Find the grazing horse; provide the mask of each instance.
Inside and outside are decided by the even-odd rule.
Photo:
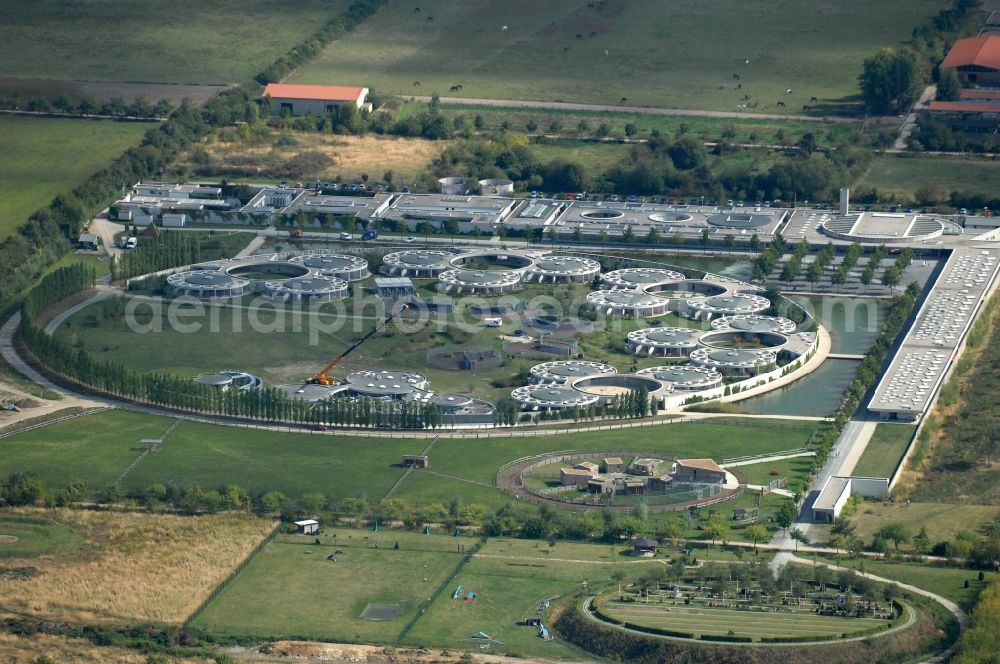
[[[420,86],[420,82],[418,81],[414,81],[413,84],[414,87],[418,87]]]
[[[777,106],[781,107],[785,107],[785,103],[782,101],[778,101],[777,104]]]
[[[620,100],[620,103],[625,103],[627,102],[627,98],[626,97],[622,97]]]

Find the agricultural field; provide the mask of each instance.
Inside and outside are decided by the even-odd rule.
[[[108,165],[126,149],[139,143],[142,136],[154,124],[88,120],[0,116],[0,152],[5,156],[0,162],[0,237],[10,234],[34,212],[48,204],[52,198],[79,185],[92,173]]]
[[[97,622],[138,622],[181,623],[236,566],[275,525],[270,519],[234,514],[194,517],[57,509],[44,512],[26,511],[17,513],[51,521],[50,532],[62,537],[67,527],[78,542],[70,546],[42,547],[3,559],[5,568],[23,570],[19,575],[0,575],[0,590],[6,610],[27,616],[58,620]],[[17,523],[9,516],[0,521],[0,530],[17,531]]]
[[[852,473],[856,476],[869,477],[890,477],[895,470],[914,434],[916,427],[909,425],[900,425],[881,423],[877,425],[874,433]]]
[[[4,75],[28,79],[39,79],[188,84],[242,83],[348,7],[347,0],[304,0],[293,5],[275,0],[225,0],[208,5],[190,0],[180,0],[166,4],[152,0],[79,4],[62,0],[43,0],[31,3],[2,1],[5,24],[4,40],[0,45],[0,61],[5,62]],[[106,34],[110,26],[114,26],[114,42],[111,46],[99,37]],[[240,15],[254,20],[233,20]]]
[[[361,182],[364,174],[374,181],[381,181],[386,173],[391,172],[393,181],[399,183],[414,182],[451,142],[375,135],[355,136],[297,132],[272,132],[267,139],[244,141],[231,131],[223,131],[210,139],[194,145],[175,162],[174,166],[181,174],[216,175],[229,177],[315,179],[330,181]]]
[[[732,110],[749,94],[760,110],[774,112],[781,100],[790,113],[801,113],[803,105],[816,106],[819,113],[851,106],[858,96],[856,79],[863,60],[885,45],[909,39],[913,28],[940,8],[940,0],[916,0],[901,5],[850,0],[835,7],[786,0],[742,6],[740,12],[724,1],[680,0],[667,10],[657,1],[575,3],[566,1],[540,3],[521,0],[510,3],[440,1],[422,4],[416,13],[414,3],[397,0],[289,77],[295,83],[346,83],[341,72],[349,72],[379,92],[405,95],[434,93],[475,98],[586,102],[617,105],[625,98],[627,105]]]
[[[898,156],[883,155],[865,176],[854,188],[859,192],[876,189],[883,198],[891,194],[899,202],[913,202],[917,200],[916,193],[923,187],[928,187],[944,201],[952,191],[960,191],[966,194],[996,195],[996,183],[1000,178],[1000,162],[980,159],[951,157],[902,155]]]

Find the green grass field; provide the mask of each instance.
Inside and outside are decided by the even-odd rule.
[[[756,637],[796,637],[815,636],[819,637],[855,633],[886,625],[886,621],[869,618],[850,618],[784,613],[755,613],[742,610],[686,606],[681,605],[665,607],[655,604],[607,602],[600,607],[602,612],[613,618],[642,626],[703,635],[728,635]]]
[[[143,134],[154,125],[147,123],[131,123],[107,121],[0,116],[0,152],[4,157],[0,162],[0,237],[6,236],[23,223],[31,213],[49,204],[57,194],[73,189],[92,173],[109,164],[127,148],[137,144]],[[0,53],[9,42],[5,40],[0,45]],[[6,62],[4,55],[0,54],[0,61]]]
[[[914,201],[917,190],[929,183],[935,186],[945,197],[953,191],[991,196],[996,194],[996,183],[1000,177],[1000,161],[943,157],[901,155],[896,157],[887,155],[880,158],[868,174],[854,188],[860,190],[877,189],[881,195],[894,194],[899,201]]]
[[[321,536],[321,546],[314,545],[312,537],[282,536],[268,546],[194,619],[194,626],[223,633],[385,643],[396,643],[406,622],[415,617],[417,608],[460,563],[459,546],[471,547],[473,539],[390,530],[374,533],[368,530],[327,528]],[[578,653],[564,643],[541,641],[535,629],[515,624],[537,611],[539,601],[567,596],[582,588],[584,579],[593,588],[605,588],[613,571],[621,568],[630,577],[639,575],[651,564],[632,564],[621,546],[559,543],[554,547],[542,542],[492,538],[455,576],[402,640],[404,644],[464,650],[479,650],[476,643],[465,639],[483,630],[505,645],[491,647],[490,652],[532,657],[546,656],[564,658]],[[358,618],[369,603],[404,603],[404,610],[392,620],[375,622]],[[248,616],[245,607],[266,602],[270,609]],[[461,598],[451,599],[458,585],[464,586]],[[474,601],[465,601],[469,591],[476,594]],[[337,556],[337,562],[326,559],[330,554]]]
[[[6,514],[0,517],[0,560],[9,557],[26,557],[47,554],[57,551],[70,549],[83,543],[83,539],[76,535],[68,525],[37,516],[20,514]],[[17,539],[10,541],[12,537]]]
[[[418,453],[428,442],[426,438],[386,439],[294,434],[181,422],[157,452],[146,456],[121,482],[125,488],[137,492],[154,483],[220,488],[235,483],[253,492],[280,491],[291,497],[318,491],[335,501],[358,495],[379,500],[402,474],[401,455]],[[413,504],[446,503],[455,496],[495,508],[511,499],[492,487],[494,475],[502,464],[529,454],[567,449],[638,448],[667,454],[717,457],[800,447],[814,430],[810,423],[775,423],[767,420],[726,419],[721,421],[674,424],[658,427],[526,438],[476,439],[440,439],[431,451],[432,469],[450,477],[414,472],[401,486],[396,496]],[[74,479],[82,479],[93,489],[100,489],[112,483],[141,451],[140,439],[160,437],[174,421],[170,418],[144,415],[125,411],[109,411],[82,417],[0,439],[0,478],[16,471],[34,470],[49,486],[62,486]]]
[[[4,62],[4,75],[26,78],[120,82],[218,84],[243,82],[348,7],[346,0],[304,0],[293,4],[272,0],[225,0],[208,5],[190,0],[181,0],[167,4],[150,0],[126,2],[75,3],[67,0],[42,0],[30,3],[2,2],[5,20],[4,40],[0,44],[0,62]]]
[[[434,589],[449,576],[462,559],[456,548],[460,540],[445,536],[422,536],[394,531],[378,533],[337,528],[337,538],[326,538],[321,546],[314,545],[312,537],[302,537],[297,544],[290,538],[269,544],[233,582],[229,584],[194,622],[195,626],[216,632],[362,642],[393,643],[406,623],[415,615],[419,604],[429,598]],[[359,617],[369,603],[402,605],[402,610],[390,621],[374,621]],[[267,604],[267,610],[247,612],[247,607]],[[327,558],[332,555],[337,558],[336,562]],[[393,548],[398,541],[400,550]]]
[[[856,535],[866,542],[871,542],[876,532],[888,523],[901,522],[905,525],[911,536],[916,535],[922,527],[926,528],[931,542],[950,541],[959,530],[969,530],[977,532],[984,526],[1000,516],[1000,510],[995,506],[930,502],[914,502],[907,506],[906,501],[887,502],[889,501],[864,502],[858,513],[850,520],[857,526]],[[901,543],[901,550],[912,550],[912,543]]]
[[[835,105],[855,96],[862,60],[881,48],[910,38],[912,28],[940,8],[940,0],[914,0],[905,4],[851,0],[835,6],[786,0],[741,5],[739,10],[724,1],[679,0],[667,7],[655,0],[638,0],[630,3],[534,2],[449,2],[425,3],[417,13],[412,2],[394,1],[349,36],[330,46],[322,55],[293,74],[290,80],[305,83],[346,83],[360,79],[381,93],[449,95],[451,86],[462,84],[461,95],[474,98],[527,99],[617,104],[623,96],[629,105],[734,110],[747,93],[759,101],[761,111],[782,99],[793,114],[814,98]]]
[[[737,466],[729,469],[742,480],[750,484],[765,485],[776,479],[787,478],[790,484],[797,479],[807,476],[812,465],[812,457],[798,457],[776,461]]]
[[[856,476],[869,477],[889,477],[894,472],[914,433],[916,427],[909,425],[899,425],[879,423],[869,443],[852,474]]]

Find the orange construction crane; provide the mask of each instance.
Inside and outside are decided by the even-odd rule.
[[[390,315],[381,324],[377,324],[374,329],[356,341],[336,357],[325,367],[313,377],[306,381],[309,384],[331,385],[336,384],[336,379],[330,377],[329,372],[334,368],[349,354],[359,347],[372,336],[381,330],[393,320],[398,315],[410,306],[407,304],[403,304],[400,309]]]

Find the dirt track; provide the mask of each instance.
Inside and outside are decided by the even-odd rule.
[[[40,96],[52,99],[64,94],[71,97],[93,96],[100,101],[106,101],[113,97],[122,97],[127,103],[142,95],[151,103],[155,103],[164,98],[172,100],[176,103],[185,98],[197,103],[203,102],[230,86],[220,85],[186,85],[143,83],[124,83],[77,81],[65,81],[42,79],[26,79],[0,76],[0,97],[12,97],[19,94],[26,99]]]

